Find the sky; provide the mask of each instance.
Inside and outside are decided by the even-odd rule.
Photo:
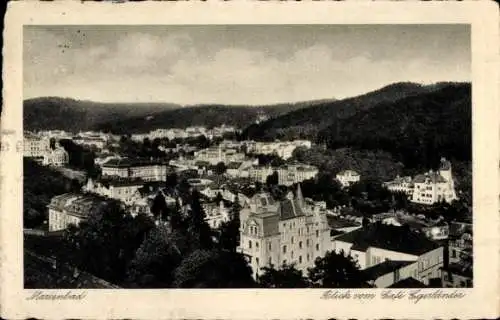
[[[99,26],[24,26],[23,81],[25,99],[44,96],[56,96],[104,102],[169,102],[183,104],[215,103],[220,104],[265,104],[333,98],[339,99],[359,95],[395,82],[408,81],[426,84],[442,81],[471,81],[470,27],[465,25],[263,25]]]

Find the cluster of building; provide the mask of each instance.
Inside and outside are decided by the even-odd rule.
[[[192,137],[204,136],[210,139],[217,137],[221,137],[227,133],[233,133],[238,130],[232,126],[228,126],[224,125],[219,126],[209,129],[205,127],[201,126],[197,126],[189,127],[184,129],[178,128],[158,129],[148,132],[150,133],[133,134],[131,137],[133,140],[142,142],[145,138],[152,140],[157,138],[162,139],[166,138],[170,140],[176,139],[184,139]]]
[[[443,157],[440,162],[439,171],[431,171],[418,175],[413,178],[408,176],[406,177],[397,177],[392,181],[384,183],[389,190],[396,192],[401,192],[407,195],[411,202],[422,204],[428,204],[428,205],[443,201],[450,203],[457,199],[452,171],[451,163]]]
[[[130,179],[138,178],[144,181],[165,181],[167,174],[167,163],[160,160],[135,159],[121,158],[117,159],[113,158],[102,164],[101,163],[102,176],[114,176],[122,178],[132,178]]]
[[[248,199],[240,214],[241,225],[240,232],[241,243],[238,250],[246,256],[252,268],[254,277],[258,278],[262,267],[269,266],[280,267],[284,264],[294,264],[296,268],[307,274],[307,269],[314,266],[314,260],[325,255],[328,250],[351,256],[358,266],[367,286],[380,288],[412,286],[423,287],[441,286],[446,279],[459,279],[460,286],[470,286],[472,281],[471,266],[464,273],[464,266],[453,260],[458,260],[459,253],[472,247],[472,237],[467,232],[456,231],[457,236],[449,246],[445,240],[452,237],[451,226],[441,221],[427,221],[422,217],[416,217],[403,213],[390,213],[374,216],[362,225],[362,220],[345,213],[339,208],[327,210],[325,204],[303,198],[299,185],[295,195],[291,193],[285,201],[275,201],[269,194],[259,193]],[[446,286],[458,286],[447,280]]]
[[[25,157],[34,159],[40,162],[41,164],[49,166],[61,167],[65,165],[69,162],[69,156],[63,147],[62,148],[58,142],[55,142],[51,147],[51,138],[44,136],[39,136],[25,131],[23,142],[23,156]]]
[[[268,176],[272,175],[275,171],[278,175],[278,185],[290,186],[297,183],[314,178],[316,177],[319,171],[317,167],[310,165],[303,164],[299,163],[292,163],[277,167],[265,166],[256,166],[249,168],[248,172],[248,176],[252,179],[259,182],[264,183],[266,182]]]
[[[243,141],[242,144],[246,146],[248,152],[258,154],[274,154],[280,157],[285,160],[291,158],[295,149],[299,147],[310,148],[312,144],[310,140],[294,140],[292,141],[261,142],[249,141]]]

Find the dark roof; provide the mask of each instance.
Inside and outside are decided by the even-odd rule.
[[[438,243],[428,239],[425,235],[413,232],[406,227],[402,227],[387,225],[380,223],[373,223],[369,225],[337,237],[336,240],[351,243],[354,245],[350,248],[353,250],[364,251],[370,247],[374,247],[394,251],[415,255],[419,255],[431,251],[440,247]]]
[[[162,161],[158,160],[142,159],[136,159],[132,160],[130,159],[124,158],[122,159],[111,159],[106,162],[102,164],[102,167],[115,167],[119,168],[136,167],[154,165],[166,165],[166,163]]]
[[[427,286],[423,283],[419,281],[412,277],[410,277],[401,280],[392,284],[389,288],[427,288]]]
[[[415,263],[415,261],[398,261],[386,260],[386,261],[370,267],[363,270],[362,271],[367,280],[375,280],[382,276],[392,272],[408,265]]]
[[[116,176],[104,176],[97,180],[97,182],[102,184],[107,187],[110,186],[119,187],[128,186],[143,185],[144,181],[140,178],[128,178]]]
[[[436,172],[431,172],[433,173],[429,173],[421,174],[416,176],[413,182],[416,183],[423,183],[427,180],[425,179],[429,179],[431,183],[443,183],[447,182],[440,174]]]
[[[227,169],[237,169],[241,167],[242,163],[243,162],[232,162],[227,165]]]
[[[280,206],[278,210],[280,215],[280,220],[286,220],[305,215],[300,204],[298,200],[292,200],[288,199],[281,202],[280,201]]]
[[[119,287],[95,276],[89,273],[78,270],[66,264],[57,263],[57,270],[52,267],[55,260],[25,250],[24,255],[24,264],[25,288],[39,289],[44,288],[50,289],[57,288],[61,289],[65,288],[92,289],[118,289]]]
[[[343,228],[361,226],[361,224],[357,222],[354,221],[341,218],[335,216],[327,215],[327,220],[328,224],[331,229]]]

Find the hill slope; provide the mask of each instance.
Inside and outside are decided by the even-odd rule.
[[[138,117],[132,117],[125,119],[112,120],[98,125],[97,129],[119,133],[147,132],[158,128],[182,128],[190,126],[204,126],[211,127],[223,124],[231,125],[239,127],[245,127],[251,124],[263,116],[267,118],[280,116],[284,114],[298,110],[311,108],[319,104],[324,103],[325,99],[324,100],[312,101],[259,106],[235,105],[205,105],[189,106],[172,110],[165,111],[154,114],[152,118]],[[332,99],[326,101],[335,101]]]
[[[24,128],[28,130],[59,129],[71,131],[90,130],[97,126],[99,123],[109,121],[113,119],[121,119],[138,116],[143,117],[159,112],[172,109],[179,108],[179,105],[164,103],[102,103],[76,100],[67,98],[51,97],[44,97],[42,98],[29,99],[24,101],[23,109]]]
[[[425,86],[413,83],[396,83],[372,92],[355,97],[341,100],[321,102],[309,108],[297,110],[269,120],[262,123],[249,126],[243,133],[244,138],[264,140],[273,140],[277,138],[307,138],[314,139],[319,131],[331,125],[339,119],[347,118],[359,112],[368,110],[380,103],[392,103],[406,97],[434,91],[448,85],[445,83],[441,83]]]
[[[332,149],[347,146],[365,149],[375,149],[389,151],[407,166],[412,167],[419,165],[430,166],[437,164],[440,157],[445,156],[457,160],[470,161],[472,156],[472,127],[471,84],[447,84],[430,91],[411,96],[392,102],[388,101],[380,103],[368,110],[354,114],[350,117],[336,120],[328,127],[319,132],[318,140],[326,143]]]

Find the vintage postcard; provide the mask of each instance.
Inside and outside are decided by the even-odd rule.
[[[1,245],[0,294],[1,316],[8,319],[116,319],[207,319],[314,318],[360,319],[493,318],[499,316],[499,144],[498,9],[494,2],[410,2],[308,3],[218,2],[148,3],[17,2],[9,4],[4,35],[4,97],[1,124]]]

